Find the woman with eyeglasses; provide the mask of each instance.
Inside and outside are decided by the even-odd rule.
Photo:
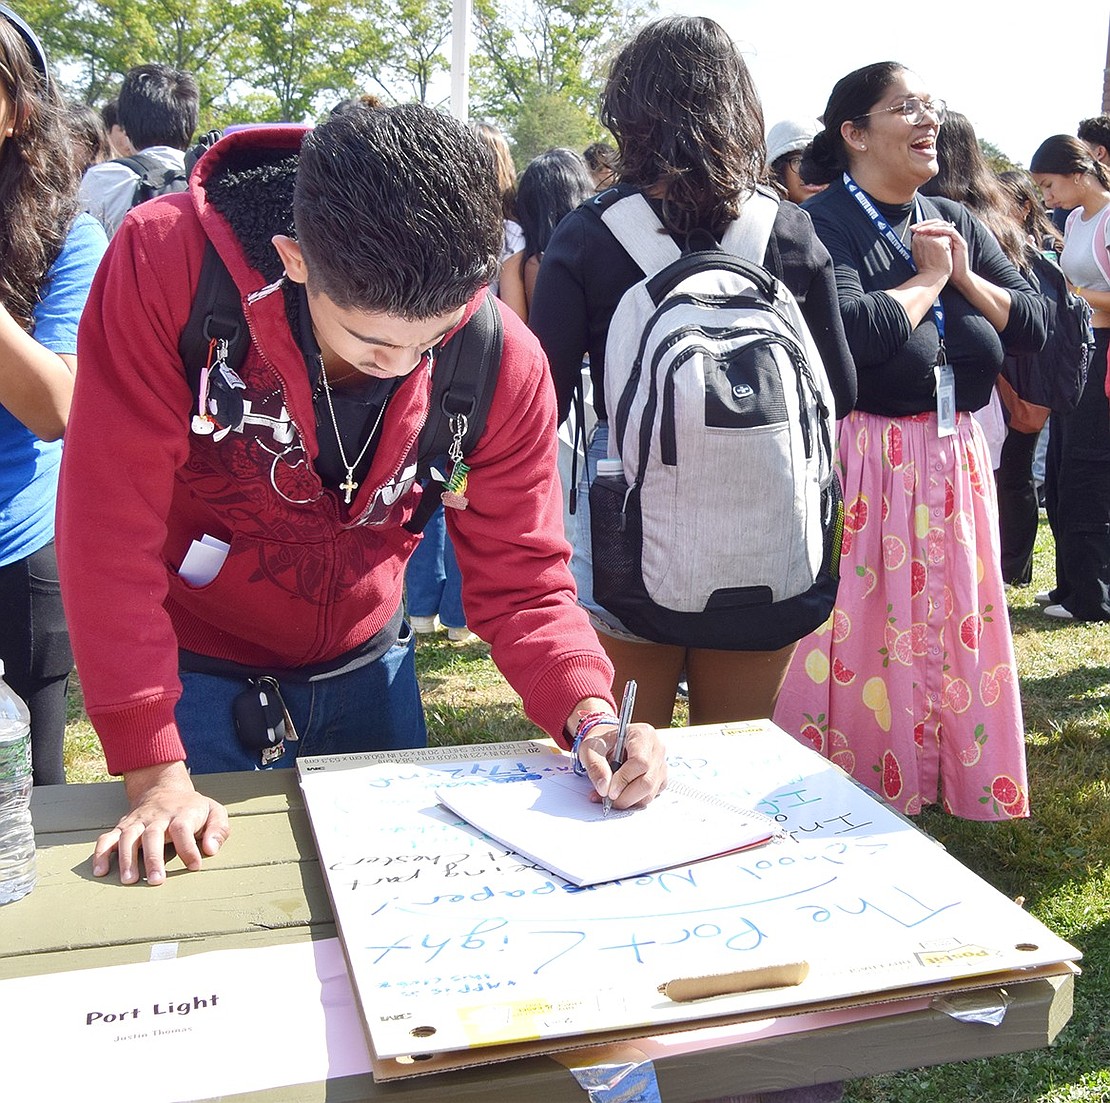
[[[957,202],[920,196],[918,189],[938,172],[937,137],[947,110],[916,74],[885,61],[850,73],[835,85],[806,165],[831,185],[806,207],[835,264],[840,308],[859,378],[856,408],[839,426],[839,447],[846,512],[840,591],[832,619],[799,645],[775,714],[778,724],[815,746],[907,815],[939,801],[948,812],[970,819],[1003,819],[1028,815],[1022,718],[999,562],[996,500],[987,447],[971,412],[987,404],[1006,349],[1037,350],[1045,341],[1047,308],[1005,256],[991,233]]]

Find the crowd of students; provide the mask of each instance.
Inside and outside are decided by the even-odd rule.
[[[847,513],[839,598],[828,624],[774,658],[754,652],[708,655],[696,649],[666,649],[637,637],[592,601],[587,487],[578,488],[579,525],[572,562],[579,594],[620,677],[634,675],[651,686],[638,714],[658,726],[669,723],[677,678],[691,675],[690,721],[709,722],[766,713],[910,815],[937,801],[953,814],[982,820],[1026,816],[1029,809],[1020,700],[1004,587],[1029,584],[1039,495],[1032,467],[1037,440],[1052,442],[1042,480],[1057,549],[1056,586],[1037,597],[1048,617],[1082,621],[1110,619],[1109,414],[1105,394],[1109,193],[1102,163],[1110,140],[1110,118],[1083,120],[1077,138],[1057,135],[1036,152],[1032,172],[998,180],[985,162],[970,122],[935,98],[920,77],[891,62],[849,73],[832,91],[820,128],[804,120],[783,120],[766,132],[767,171],[785,198],[804,205],[835,272],[835,293],[859,389],[848,409],[838,403],[840,466]],[[561,222],[539,269],[530,322],[549,358],[563,417],[585,353],[597,396],[603,382],[606,320],[638,270],[597,220],[578,210]],[[1079,409],[1051,415],[1051,431],[1013,419],[1032,408],[1001,380],[1010,402],[992,442],[987,411],[1002,410],[994,389],[1005,355],[1037,356],[1052,315],[1033,274],[1032,253],[1059,256],[1070,284],[1092,307],[1096,346]],[[643,84],[641,111],[661,118],[675,145],[651,134],[652,170],[640,176],[642,134],[611,113],[605,121],[618,139],[617,173],[663,209],[662,164],[696,175],[673,147],[691,147],[690,131],[706,136],[706,108],[667,93],[686,118],[669,117]],[[762,122],[757,101],[719,80],[722,53],[708,36],[690,47],[674,24],[664,45],[640,41],[639,72],[659,66],[654,86],[672,88],[686,49],[707,60],[721,98]],[[938,432],[937,369],[941,344],[952,378],[955,414],[950,428]],[[598,422],[586,460],[587,482],[606,450],[607,410],[595,399]],[[1077,207],[1064,238],[1045,217],[1044,203],[1054,210]],[[890,247],[868,205],[900,240]],[[826,365],[839,377],[837,352],[824,348]],[[680,244],[697,221],[671,233]],[[723,224],[701,221],[720,238]]]
[[[1110,620],[1110,418],[1104,386],[1110,318],[1108,119],[1085,120],[1078,138],[1053,136],[1035,152],[1030,173],[998,183],[983,163],[973,131],[920,76],[891,61],[865,66],[836,82],[818,125],[787,119],[766,130],[758,95],[736,46],[711,19],[673,17],[648,25],[614,59],[601,114],[617,145],[542,153],[517,178],[497,128],[465,128],[424,109],[355,105],[316,127],[241,132],[204,160],[188,193],[131,209],[145,164],[110,159],[107,130],[61,101],[34,29],[0,4],[0,185],[8,199],[0,211],[0,472],[5,498],[0,535],[0,647],[12,685],[33,707],[35,782],[61,782],[66,679],[72,664],[54,554],[55,493],[64,467],[59,515],[62,589],[90,715],[132,799],[132,812],[97,845],[98,874],[116,853],[124,880],[164,877],[157,840],[169,837],[191,867],[218,848],[227,830],[223,809],[194,790],[189,772],[291,762],[297,752],[416,744],[425,739],[409,629],[483,637],[537,724],[573,749],[599,790],[624,805],[651,798],[666,778],[658,729],[669,725],[679,682],[687,683],[694,724],[770,716],[911,815],[932,802],[969,819],[1028,816],[1022,715],[1003,585],[1028,583],[1036,504],[1030,466],[1040,427],[1012,426],[1002,450],[999,502],[982,418],[1007,354],[1035,354],[1047,337],[1050,309],[1030,280],[1029,255],[1053,245],[1069,281],[1093,309],[1096,355],[1077,411],[1051,414],[1046,489],[1057,550],[1055,587],[1042,597],[1049,617]],[[846,516],[839,596],[827,625],[776,651],[675,646],[637,636],[592,596],[588,490],[609,441],[604,387],[606,334],[619,300],[644,273],[583,201],[610,188],[643,195],[678,248],[697,238],[723,239],[755,188],[772,184],[781,198],[763,262],[797,297],[833,388]],[[489,284],[500,293],[501,367],[484,434],[419,542],[404,526],[414,506],[414,444],[426,413],[436,352],[468,327]],[[210,417],[189,391],[178,347],[207,244],[221,255],[241,296],[253,346],[241,366],[206,365],[251,399],[235,423]],[[120,139],[168,176],[181,172],[197,120],[196,84],[183,73],[147,65],[130,73],[119,96]],[[569,416],[586,364],[594,411],[568,556],[555,466],[557,425]],[[282,688],[286,742],[260,761],[243,739],[244,694],[268,677]],[[630,758],[614,778],[606,757],[615,731],[613,680],[640,684]],[[209,582],[188,584],[183,559],[204,540],[219,559]],[[1061,238],[1046,226],[1040,201],[1071,212]]]

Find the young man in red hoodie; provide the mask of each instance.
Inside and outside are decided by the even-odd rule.
[[[59,516],[59,555],[64,599],[86,703],[112,772],[123,775],[132,810],[95,845],[94,874],[106,875],[115,852],[122,882],[163,882],[166,841],[192,870],[217,851],[229,832],[226,810],[194,789],[190,774],[290,764],[297,753],[329,753],[422,745],[426,735],[414,670],[412,635],[402,615],[402,570],[418,538],[405,528],[422,494],[415,480],[418,439],[427,418],[437,353],[466,329],[495,271],[503,223],[486,153],[466,129],[442,114],[410,105],[338,116],[312,131],[296,127],[243,130],[220,141],[198,164],[188,192],[143,204],[128,215],[96,277],[80,332],[81,365],[65,448]],[[468,625],[491,645],[492,655],[539,728],[575,749],[598,791],[624,807],[651,799],[665,780],[662,744],[650,726],[632,726],[626,763],[612,776],[608,760],[614,741],[612,670],[574,596],[562,531],[553,392],[539,344],[509,311],[500,310],[504,332],[500,371],[483,432],[470,455],[466,492],[451,498],[450,529],[462,570]],[[215,249],[241,293],[250,342],[241,367],[243,414],[210,425],[190,388],[179,350],[207,245]],[[261,749],[249,739],[252,720],[277,688],[299,739]]]

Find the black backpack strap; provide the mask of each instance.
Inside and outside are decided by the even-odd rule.
[[[462,441],[462,452],[465,457],[474,449],[484,429],[499,375],[503,346],[503,323],[493,297],[487,293],[481,305],[464,328],[447,343],[435,361],[429,416],[418,442],[417,478],[424,482],[424,492],[416,510],[404,528],[413,533],[421,532],[440,503],[445,486],[431,475],[431,465],[438,459],[447,455],[454,437],[453,418],[462,414],[468,422]]]
[[[184,190],[186,176],[177,168],[166,166],[140,153],[129,156],[115,159],[113,163],[124,165],[137,175],[138,179],[135,185],[131,206],[172,190]]]
[[[213,415],[221,426],[236,425],[242,420],[242,398],[234,384],[238,369],[245,359],[250,340],[239,291],[231,275],[211,242],[206,241],[200,273],[189,317],[179,337],[178,347],[191,393],[200,401],[203,373],[209,366],[222,341],[227,343],[220,358],[231,374],[212,372],[207,383],[210,407],[207,412]]]
[[[150,157],[137,153],[132,155],[113,159],[111,163],[123,165],[142,178],[146,178],[148,174],[154,170],[163,168]]]

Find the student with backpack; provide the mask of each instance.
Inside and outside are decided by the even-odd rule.
[[[959,204],[917,190],[938,172],[937,137],[947,110],[915,74],[890,61],[854,70],[835,85],[808,156],[807,173],[831,185],[805,205],[835,264],[841,310],[859,374],[857,409],[840,425],[839,450],[846,510],[840,593],[832,620],[800,644],[775,712],[776,723],[824,753],[907,815],[938,801],[952,814],[987,821],[1028,815],[1023,723],[999,561],[996,500],[986,442],[971,412],[987,405],[1006,351],[1037,351],[1046,341],[1047,305],[1006,258],[992,234]]]
[[[468,617],[538,727],[575,751],[597,790],[623,808],[650,799],[666,779],[662,745],[651,727],[636,725],[627,740],[628,759],[614,776],[607,761],[616,737],[611,667],[576,603],[562,533],[552,389],[539,346],[518,318],[487,294],[502,239],[502,217],[488,156],[466,126],[419,104],[335,115],[321,126],[243,130],[223,138],[198,161],[189,193],[158,198],[129,213],[98,272],[81,330],[82,367],[67,441],[59,513],[61,579],[86,705],[112,772],[123,774],[132,810],[96,844],[92,872],[103,877],[116,853],[123,882],[164,881],[163,842],[170,842],[190,870],[220,847],[228,831],[226,810],[194,789],[190,774],[291,765],[297,755],[421,746],[427,738],[415,674],[413,637],[400,605],[404,566],[418,540],[416,517],[442,494],[464,581]],[[450,431],[432,483],[418,487],[426,422],[440,423],[439,373],[454,363],[456,379],[475,326],[492,315],[501,336],[474,357],[494,389],[444,395]],[[218,295],[201,319],[210,334],[209,358],[196,373],[189,339],[213,250],[235,283],[230,313]]]
[[[781,615],[760,571],[789,549],[767,553],[765,535],[778,521],[794,524],[802,503],[811,504],[805,568],[821,567],[823,530],[808,491],[831,490],[831,422],[852,408],[856,378],[838,312],[831,264],[804,211],[757,189],[765,164],[764,124],[759,99],[737,48],[720,25],[706,18],[671,17],[653,22],[626,44],[613,63],[602,99],[602,120],[618,140],[620,183],[566,216],[557,227],[541,263],[529,321],[549,356],[562,420],[569,412],[584,353],[588,353],[597,421],[576,503],[579,530],[571,560],[579,595],[621,680],[637,680],[636,718],[668,727],[679,681],[686,672],[692,724],[769,716],[796,639],[828,616],[836,578],[825,577],[804,618]],[[748,288],[747,297],[771,307],[738,264],[784,306],[788,296],[802,307],[772,341],[780,347],[747,378],[731,347],[720,347],[713,332],[732,323],[723,301],[710,295],[705,316],[679,329],[695,335],[654,409],[669,413],[673,397],[690,413],[675,442],[678,465],[671,464],[639,397],[627,412],[621,396],[649,383],[649,370],[635,371],[636,352],[652,309],[645,278],[670,267],[685,249],[710,283]],[[617,491],[612,534],[590,532],[597,489],[616,485],[597,471],[619,460],[617,480],[629,478],[637,496],[636,514],[621,514],[624,491]],[[595,576],[595,561],[604,575],[617,541],[642,522],[635,585]],[[777,458],[761,467],[742,458],[758,440],[777,441]],[[658,488],[669,479],[685,480],[675,512],[659,504]],[[664,355],[670,330],[665,317],[651,338]],[[768,432],[762,426],[769,406],[788,411]],[[758,548],[762,562],[743,578],[745,553]],[[595,582],[612,583],[610,605],[598,599]],[[639,425],[652,443],[641,467]],[[635,610],[611,607],[630,595],[641,597]],[[768,324],[784,324],[777,308],[764,313]],[[802,474],[807,456],[824,471]],[[664,593],[672,580],[683,593]],[[745,520],[737,523],[737,498]]]
[[[1046,470],[1046,506],[1056,545],[1056,579],[1051,591],[1037,596],[1047,615],[1061,620],[1110,621],[1110,409],[1106,395],[1108,349],[1110,345],[1110,170],[1092,156],[1084,142],[1065,134],[1048,137],[1032,156],[1030,172],[1051,209],[1071,209],[1065,225],[1065,240],[1059,263],[1068,281],[1091,308],[1096,351],[1075,411],[1052,414]]]
[[[115,234],[128,210],[140,203],[161,195],[185,190],[187,183],[185,152],[189,147],[198,122],[199,88],[191,75],[162,64],[153,63],[135,67],[126,74],[118,98],[117,109],[119,124],[135,152],[90,167],[81,181],[80,198],[83,208],[99,220],[110,238]]]

